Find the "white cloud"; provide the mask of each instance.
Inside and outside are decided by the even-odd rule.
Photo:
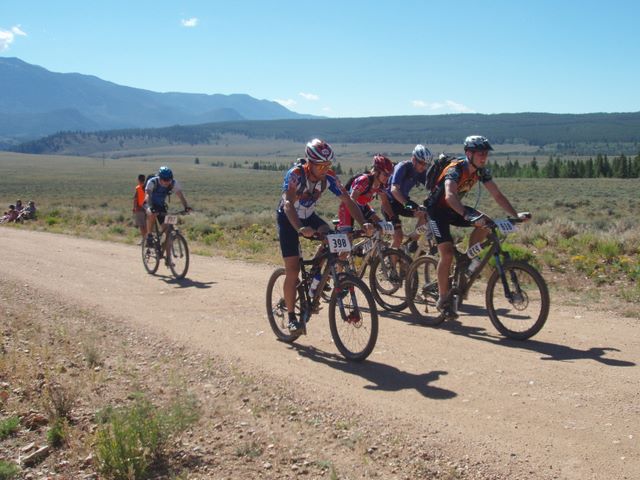
[[[295,100],[291,99],[274,99],[274,101],[280,104],[285,107],[290,108],[296,105],[297,102]]]
[[[199,19],[195,17],[191,17],[193,18],[186,19],[182,19],[181,22],[182,26],[185,27],[190,28],[195,27],[198,25]]]
[[[6,30],[0,29],[0,52],[8,49],[10,45],[14,42],[16,36],[28,36],[25,32],[21,30],[20,25],[16,25],[18,26],[13,26],[10,30]]]
[[[333,111],[331,107],[326,107],[326,106],[321,109],[321,110],[326,113],[329,113]]]
[[[429,110],[433,112],[452,113],[475,113],[474,110],[464,105],[454,101],[450,100],[446,100],[443,102],[426,102],[422,100],[412,100],[412,106],[416,108]]]
[[[320,99],[321,98],[317,95],[312,93],[308,93],[300,92],[299,95],[307,100],[314,101],[316,101]]]

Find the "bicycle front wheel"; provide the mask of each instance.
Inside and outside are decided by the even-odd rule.
[[[273,273],[268,281],[266,295],[266,302],[267,316],[271,327],[277,338],[282,341],[289,343],[293,343],[300,335],[290,335],[288,327],[288,313],[285,302],[284,295],[285,268],[278,268]],[[301,309],[301,296],[299,291],[296,292],[295,309],[296,317],[300,319]]]
[[[338,284],[334,289],[329,304],[329,323],[332,336],[337,348],[346,359],[352,361],[361,361],[367,358],[372,351],[377,340],[378,330],[378,316],[375,302],[369,289],[363,281],[351,275],[343,274],[338,278]]]
[[[502,279],[497,270],[493,272],[488,281],[486,293],[486,304],[489,316],[494,327],[502,334],[509,338],[520,340],[528,339],[540,331],[547,319],[550,305],[550,299],[546,283],[538,271],[528,263],[521,261],[508,261],[503,266],[505,284],[503,284]]]
[[[189,252],[186,239],[179,233],[173,232],[170,238],[171,244],[170,243],[168,263],[170,270],[176,279],[181,279],[185,277],[188,271],[189,265]]]
[[[431,326],[436,326],[442,323],[446,317],[436,309],[436,303],[438,299],[437,267],[438,262],[435,258],[428,256],[423,256],[415,260],[410,266],[406,276],[405,291],[406,300],[410,310],[415,317],[423,324]]]
[[[159,267],[160,259],[159,251],[156,247],[157,241],[154,236],[154,246],[149,248],[146,244],[146,237],[142,242],[142,258],[143,264],[146,270],[150,274],[155,274]]]
[[[387,248],[382,251],[381,257],[373,260],[369,275],[369,282],[373,296],[378,304],[386,310],[398,312],[404,310],[407,306],[406,298],[402,287],[408,270],[411,263],[411,259],[407,254],[397,249]]]

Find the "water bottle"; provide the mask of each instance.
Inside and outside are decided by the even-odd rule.
[[[482,244],[479,242],[468,248],[466,254],[471,260],[467,270],[467,274],[469,275],[473,274],[478,267],[481,263],[481,261],[478,256],[482,249]]]
[[[474,257],[468,267],[467,272],[468,276],[472,275],[479,266],[481,264],[481,260],[477,257]]]
[[[310,285],[309,292],[310,297],[313,298],[315,294],[317,288],[319,284],[321,279],[321,275],[320,272],[316,272],[314,276]]]

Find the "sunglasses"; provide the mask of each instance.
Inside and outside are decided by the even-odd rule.
[[[329,169],[332,165],[332,163],[331,162],[327,162],[325,163],[314,163],[313,165],[319,169],[317,170],[324,171],[325,171]]]

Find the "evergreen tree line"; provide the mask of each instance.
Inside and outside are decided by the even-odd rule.
[[[497,163],[489,162],[488,166],[495,177],[546,178],[640,178],[640,153],[634,157],[628,157],[623,154],[610,161],[606,155],[598,154],[594,161],[592,157],[587,160],[571,159],[563,159],[551,156],[545,164],[540,166],[535,157],[530,163],[520,164],[518,160],[512,161],[508,159],[506,163]]]

